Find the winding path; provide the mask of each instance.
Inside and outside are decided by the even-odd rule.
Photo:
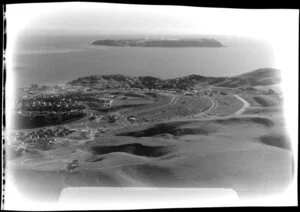
[[[211,106],[207,109],[206,110],[194,115],[193,116],[193,117],[198,118],[202,117],[206,115],[214,110],[218,107],[218,101],[211,97],[208,97],[211,102]]]
[[[244,99],[238,95],[237,94],[233,94],[233,95],[237,100],[242,102],[243,106],[237,111],[232,114],[225,116],[220,116],[208,115],[220,106],[219,105],[218,101],[213,97],[208,96],[208,98],[211,103],[210,107],[206,109],[206,110],[196,114],[190,116],[188,117],[196,118],[213,117],[218,118],[216,117],[229,118],[235,116],[241,115],[243,113],[250,107],[250,104]],[[170,96],[172,97],[170,101],[166,104],[161,105],[154,107],[149,106],[149,108],[138,111],[132,115],[137,115],[141,113],[147,112],[151,113],[152,110],[156,110],[161,108],[161,109],[172,106],[176,104],[180,98],[180,97],[181,96],[172,94],[160,93],[161,95]],[[128,118],[131,114],[129,115],[124,115],[117,120],[125,127],[129,127],[133,125],[129,120],[128,122]],[[91,111],[87,109],[87,112],[91,113]],[[91,135],[91,137],[95,137],[93,136]],[[92,131],[91,134],[93,134]]]
[[[248,102],[244,99],[238,95],[236,94],[232,95],[243,103],[243,106],[237,111],[232,115],[240,115],[246,111],[250,106],[249,102]]]
[[[202,118],[206,117],[217,118],[229,118],[231,117],[240,115],[247,110],[250,106],[250,104],[244,99],[238,95],[237,94],[233,94],[234,97],[243,103],[243,106],[237,111],[232,114],[225,116],[216,116],[210,115],[208,114],[214,111],[214,110],[218,108],[219,104],[217,100],[216,99],[212,97],[208,97],[211,102],[211,106],[207,109],[206,110],[194,115],[188,117],[195,118]],[[171,101],[167,104],[152,108],[146,109],[148,110],[143,110],[142,112],[146,111],[150,111],[154,109],[163,108],[167,106],[172,106],[176,104],[179,98],[179,96],[177,95],[172,95],[172,97]],[[128,116],[125,116],[119,120],[125,126],[131,126],[132,124],[127,120]],[[174,121],[176,119],[175,117]],[[168,95],[170,94],[165,94]]]
[[[170,96],[172,96],[172,99],[166,104],[160,105],[155,107],[151,107],[151,106],[147,109],[145,109],[138,111],[135,113],[134,114],[134,115],[138,115],[139,113],[148,112],[152,110],[156,110],[161,108],[162,109],[166,107],[169,107],[175,105],[179,99],[179,96],[177,95],[168,94],[164,93],[162,94],[161,92],[161,95]],[[123,127],[132,126],[132,124],[128,121],[128,117],[131,115],[126,115],[122,117],[118,120],[125,126]]]
[[[161,105],[154,107],[149,107],[151,108],[141,110],[136,112],[135,115],[136,115],[143,112],[148,111],[155,110],[161,108],[163,108],[167,106],[172,106],[176,104],[179,99],[179,96],[178,95],[166,94],[165,93],[160,95],[171,96],[172,96],[172,99],[167,104]]]
[[[221,117],[219,116],[207,115],[218,107],[218,101],[215,99],[211,97],[209,97],[209,101],[210,100],[212,104],[211,105],[208,109],[193,116],[193,117],[198,118],[206,116],[213,117]],[[222,116],[223,118],[227,118],[240,115],[247,110],[250,106],[249,102],[248,102],[244,99],[238,95],[237,94],[233,94],[234,97],[243,103],[243,105],[239,110],[232,114],[226,116]]]

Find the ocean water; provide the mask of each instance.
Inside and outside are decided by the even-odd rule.
[[[154,76],[164,78],[170,78],[183,76],[191,74],[197,74],[207,76],[233,76],[260,68],[273,67],[274,62],[271,48],[258,42],[254,42],[241,39],[239,40],[232,38],[219,38],[214,37],[227,47],[220,48],[159,48],[125,47],[107,47],[90,45],[94,40],[106,38],[99,36],[44,36],[31,36],[20,37],[14,50],[12,69],[8,72],[15,78],[18,87],[26,87],[33,83],[42,84],[58,84],[67,82],[77,78],[90,75],[113,74],[123,74],[131,76]]]

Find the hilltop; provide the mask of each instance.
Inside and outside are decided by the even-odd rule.
[[[231,77],[210,77],[198,75],[189,75],[184,77],[180,77],[169,79],[161,79],[156,77],[150,76],[131,77],[129,76],[119,74],[113,75],[97,75],[89,76],[78,78],[73,81],[66,83],[70,85],[88,86],[100,88],[125,88],[168,89],[182,89],[186,90],[191,89],[197,85],[208,86],[224,87],[235,88],[249,86],[259,86],[274,85],[280,83],[279,70],[268,68],[258,69],[244,74]]]
[[[150,39],[152,40],[146,39],[137,39],[115,40],[97,40],[93,42],[92,41],[92,45],[116,46],[119,47],[224,47],[220,42],[214,39],[210,39],[205,38],[201,39]]]

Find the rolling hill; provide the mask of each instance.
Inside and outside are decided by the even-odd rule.
[[[270,85],[274,85],[280,83],[279,70],[270,68],[265,68],[259,69],[243,74],[232,77],[211,77],[196,75],[195,74],[171,79],[161,79],[156,77],[150,76],[131,77],[129,76],[119,74],[113,75],[97,75],[89,76],[78,78],[73,81],[66,83],[70,85],[88,86],[100,88],[131,88],[164,89],[177,89],[186,90],[193,89],[197,85],[208,85],[218,87],[236,88],[243,87],[266,86]]]

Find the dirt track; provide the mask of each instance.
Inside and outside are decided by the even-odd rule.
[[[216,109],[218,106],[218,100],[217,102],[214,98],[210,97],[209,98],[210,102],[211,100],[211,105],[208,109],[197,114],[192,117],[194,117],[199,118],[205,116],[209,113]]]
[[[148,109],[146,109],[140,110],[134,113],[134,115],[139,115],[141,113],[148,112],[152,112],[150,111],[156,110],[161,108],[162,109],[166,107],[169,107],[175,105],[179,99],[179,96],[177,95],[173,95],[164,93],[160,95],[163,95],[172,96],[172,99],[167,104],[159,105],[161,106],[151,107],[150,105]],[[133,125],[128,121],[128,117],[133,114],[129,114],[120,118],[120,122],[126,127],[131,126]]]
[[[217,100],[212,97],[209,97],[210,100],[212,104],[211,105],[207,110],[197,114],[193,116],[198,118],[206,116],[213,117],[218,117],[220,116],[210,115],[208,114],[212,112],[219,106],[219,105]],[[221,116],[224,118],[229,118],[233,116],[237,116],[240,115],[250,107],[250,104],[244,99],[238,95],[237,94],[233,94],[234,97],[243,103],[243,105],[239,110],[232,114],[225,116]]]
[[[242,102],[243,102],[243,107],[238,110],[238,111],[233,114],[234,115],[240,115],[247,110],[247,108],[251,107],[250,106],[249,102],[248,102],[244,99],[238,95],[236,94],[233,95],[233,96]]]

